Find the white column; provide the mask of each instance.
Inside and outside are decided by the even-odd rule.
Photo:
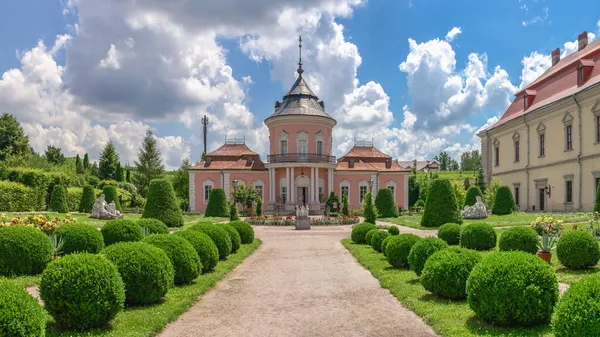
[[[329,195],[333,190],[333,171],[332,169],[328,169],[328,189]]]
[[[295,205],[296,201],[295,184],[294,167],[291,167],[290,172],[291,172],[290,181],[290,187],[291,185],[290,191],[291,199],[290,199]]]
[[[286,203],[291,201],[290,181],[290,179],[289,181],[290,176],[290,167],[286,168],[286,184],[287,194],[286,199],[287,197]]]
[[[319,168],[317,167],[315,167],[315,202],[319,202]]]
[[[274,174],[274,169],[270,168],[269,171],[269,202],[273,202],[273,197],[274,181],[274,177],[273,172]]]
[[[193,172],[189,172],[189,207],[190,211],[195,211],[195,177],[196,173],[192,171]]]
[[[314,203],[314,180],[315,182],[314,168],[312,167],[310,168],[311,176],[311,181],[309,187],[309,198],[308,202],[312,203],[313,201]]]

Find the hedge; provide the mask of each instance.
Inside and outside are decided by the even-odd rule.
[[[199,231],[209,236],[218,248],[219,258],[223,260],[231,253],[232,247],[232,241],[228,233],[225,229],[213,224],[203,223],[199,223],[193,226],[189,229]]]
[[[225,191],[221,188],[216,188],[211,191],[209,198],[208,204],[205,211],[205,217],[229,217],[229,207],[225,193]]]
[[[380,217],[387,218],[394,218],[398,217],[398,209],[396,205],[394,200],[394,196],[390,188],[383,188],[378,190],[375,200],[375,205]]]
[[[492,214],[500,215],[504,215],[513,213],[516,209],[516,205],[511,191],[508,186],[500,186],[496,192],[496,196],[492,210]]]
[[[183,218],[181,211],[177,202],[175,193],[170,181],[167,179],[155,179],[150,182],[146,202],[142,216],[142,218],[151,218],[158,219],[170,227],[179,227],[183,226]]]
[[[6,280],[0,280],[0,336],[10,336],[33,337],[45,336],[46,328],[46,314],[36,299],[29,294],[25,289],[16,284]]]
[[[234,253],[238,251],[241,245],[241,239],[239,234],[235,228],[227,224],[221,224],[220,227],[226,230],[231,240],[232,244],[231,254],[232,253]]]
[[[371,245],[372,238],[376,233],[380,231],[378,228],[375,228],[371,230],[366,234],[365,239],[367,245]]]
[[[155,219],[147,218],[149,219],[140,219],[135,222],[143,230],[145,235],[156,234],[169,234],[169,229],[166,224],[159,220]]]
[[[418,242],[421,238],[414,234],[402,234],[395,236],[388,243],[386,247],[386,251],[385,255],[389,264],[396,268],[404,268],[408,267],[408,257],[412,248],[416,242]]]
[[[598,262],[600,258],[600,248],[597,241],[589,232],[577,231],[571,231],[562,234],[558,241],[556,248],[557,257],[564,266],[570,269],[583,269],[595,266]]]
[[[32,201],[32,198],[35,203],[35,194],[33,190],[22,184],[8,181],[0,181],[0,212],[20,212],[29,211],[33,209],[38,209]]]
[[[492,226],[488,224],[484,223],[472,223],[465,226],[462,230],[460,236],[460,245],[463,247],[476,250],[489,250],[496,247],[497,239],[496,233]]]
[[[114,201],[116,209],[120,211],[122,209],[120,201],[118,197],[118,194],[117,187],[112,185],[107,185],[103,187],[103,193],[105,197],[105,202],[108,204]]]
[[[81,200],[80,198],[79,207],[79,212],[86,213],[91,213],[96,199],[96,196],[94,188],[90,185],[85,185],[82,191]]]
[[[69,213],[69,207],[67,199],[67,192],[64,186],[60,185],[54,185],[49,206],[49,210],[54,212],[61,213]]]
[[[366,238],[366,234],[370,231],[374,229],[377,229],[377,226],[373,224],[364,222],[366,223],[357,224],[352,227],[351,238],[354,243],[359,244],[363,244],[367,243]]]
[[[398,228],[394,226],[390,226],[388,229],[388,233],[390,233],[392,235],[399,235],[400,233],[399,229]]]
[[[49,238],[44,232],[27,226],[9,226],[0,228],[0,275],[6,276],[35,275],[41,273],[52,260],[53,256],[53,247]]]
[[[388,232],[384,231],[378,231],[378,232],[374,234],[371,240],[371,245],[375,251],[380,252],[382,251],[382,244],[385,239],[390,235]]]
[[[503,232],[499,240],[498,246],[500,251],[514,251],[516,250],[534,254],[538,251],[538,236],[535,230],[530,227],[512,227]]]
[[[189,241],[180,236],[165,234],[152,234],[144,239],[143,242],[153,245],[163,250],[170,259],[175,271],[174,278],[174,283],[177,285],[189,284],[199,276],[203,267],[197,252]]]
[[[54,233],[59,239],[63,241],[62,254],[68,254],[78,252],[99,253],[104,247],[104,241],[102,233],[93,226],[85,223],[69,223],[60,226],[55,229]]]
[[[243,244],[249,244],[253,242],[254,240],[254,236],[255,236],[253,228],[249,223],[242,221],[234,221],[227,223],[231,226],[237,230],[240,236],[241,242]]]
[[[480,254],[472,250],[456,247],[451,247],[436,252],[429,257],[426,262],[421,274],[420,281],[425,289],[439,296],[454,299],[466,299],[466,289],[467,280],[472,270],[482,259]]]
[[[549,320],[559,295],[558,290],[558,282],[553,268],[546,262],[534,255],[518,251],[511,252],[495,252],[490,254],[474,267],[467,281],[467,297],[469,306],[479,318],[491,324],[498,325],[513,326],[520,325],[525,326],[543,323]]]
[[[54,318],[59,328],[69,330],[87,330],[104,326],[123,308],[125,297],[125,289],[123,281],[116,266],[102,255],[85,253],[67,255],[50,263],[42,275],[40,281],[40,296],[44,302],[45,308]]]
[[[476,204],[476,197],[479,196],[482,200],[483,202],[483,194],[478,186],[474,185],[469,187],[466,193],[465,199],[464,206],[471,206]]]
[[[74,212],[75,212],[79,211],[81,199],[82,199],[83,189],[78,187],[70,187],[66,189],[67,201],[69,211]]]
[[[458,207],[452,184],[449,179],[434,179],[427,195],[424,213],[421,219],[421,225],[427,227],[433,227],[440,226],[446,223],[455,223],[462,224],[462,218],[461,213]]]
[[[441,239],[445,241],[449,245],[458,245],[460,242],[460,237],[461,225],[454,223],[448,223],[441,226],[438,231],[437,236]]]
[[[201,261],[202,265],[202,270],[204,273],[212,271],[216,266],[219,259],[219,255],[218,248],[209,236],[199,231],[191,230],[186,230],[182,231],[179,231],[174,234],[182,237],[191,243],[198,255]]]
[[[126,304],[148,304],[156,302],[162,297],[166,295],[167,291],[173,286],[175,272],[170,260],[166,253],[161,249],[147,243],[139,242],[122,242],[113,245],[105,249],[101,254],[105,256],[117,267],[125,285]]]
[[[388,243],[396,236],[394,235],[390,235],[386,237],[381,244],[381,251],[384,256],[386,256],[386,250]]]
[[[116,243],[120,242],[139,241],[143,239],[144,235],[142,229],[134,222],[130,220],[124,219],[113,219],[115,220],[110,220],[105,223],[101,230],[101,232],[104,238],[104,242],[106,246]]]
[[[552,319],[552,325],[555,337],[568,337],[572,336],[591,337],[600,336],[600,298],[599,294],[600,286],[600,279],[597,275],[581,280],[573,284],[563,295],[560,299],[554,311],[554,315]]]
[[[426,237],[416,242],[413,247],[412,247],[408,256],[408,261],[410,269],[420,276],[427,260],[431,255],[438,251],[443,249],[448,248],[448,244],[444,241],[438,238],[432,237]]]

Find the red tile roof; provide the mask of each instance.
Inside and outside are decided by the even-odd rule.
[[[392,161],[392,157],[382,152],[378,149],[372,146],[354,146],[346,155],[338,159],[338,163],[335,171],[355,171],[378,172],[406,172],[410,170],[404,168],[394,161]],[[391,160],[391,168],[386,168],[386,161]],[[354,161],[353,167],[350,167],[350,160]]]
[[[190,169],[193,170],[242,170],[259,171],[266,170],[264,163],[261,160],[259,155],[251,150],[244,144],[225,144],[216,150],[206,154],[205,159]]]
[[[340,159],[345,158],[383,158],[387,159],[392,157],[382,152],[378,149],[372,146],[364,147],[358,146],[354,146],[349,152]]]
[[[600,39],[591,43],[580,51],[575,52],[561,60],[555,65],[551,67],[544,73],[534,81],[516,94],[514,100],[504,113],[500,120],[486,130],[490,130],[504,124],[509,121],[524,115],[527,113],[572,95],[600,82],[600,67],[593,66],[596,60],[600,59]],[[586,81],[580,86],[577,81],[577,68],[581,62],[585,66],[592,67],[591,72],[586,77]],[[530,104],[527,110],[524,110],[524,93],[534,96],[530,100]]]
[[[211,152],[206,155],[211,157],[216,156],[248,156],[259,155],[251,150],[244,144],[225,144],[215,150]]]

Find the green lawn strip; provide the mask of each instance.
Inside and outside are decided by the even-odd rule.
[[[0,276],[0,279],[8,279],[8,280],[25,288],[39,284],[40,276],[38,275],[34,275],[36,276],[26,276],[12,277],[8,277],[8,278]]]
[[[186,286],[173,288],[168,292],[164,301],[159,304],[148,306],[130,307],[118,314],[109,328],[87,332],[67,332],[57,331],[52,321],[50,319],[47,331],[47,337],[58,336],[117,336],[121,337],[140,336],[153,336],[164,328],[169,322],[173,321],[195,303],[198,297],[211,288],[229,272],[242,262],[245,258],[254,252],[261,244],[260,239],[256,239],[252,244],[242,245],[237,253],[231,255],[224,261],[220,261],[212,273],[202,275],[196,279],[195,283]]]
[[[523,328],[511,328],[495,327],[484,323],[478,319],[465,301],[453,301],[440,298],[428,292],[421,286],[415,273],[411,271],[394,269],[389,265],[384,256],[366,245],[359,245],[352,243],[350,239],[345,239],[341,242],[355,257],[357,261],[372,273],[374,277],[378,279],[382,287],[387,289],[405,306],[420,316],[438,333],[443,336],[552,336],[551,329],[548,324],[540,326]]]

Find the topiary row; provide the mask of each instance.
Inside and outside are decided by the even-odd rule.
[[[180,209],[177,200],[173,187],[170,181],[166,179],[153,179],[150,183],[146,202],[142,216],[142,218],[151,218],[160,220],[169,227],[179,227],[183,226],[183,217]]]
[[[377,226],[367,222],[355,225],[352,227],[351,238],[352,241],[357,244],[363,244],[368,243],[366,239],[366,236],[368,232],[374,229],[377,229]]]

